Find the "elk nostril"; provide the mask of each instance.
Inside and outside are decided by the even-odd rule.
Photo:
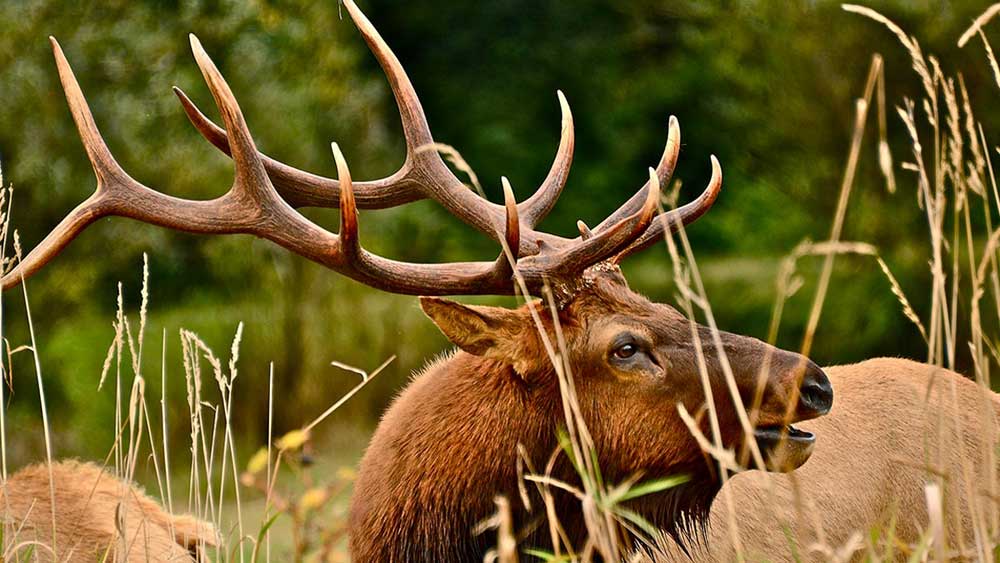
[[[804,415],[819,416],[828,413],[832,407],[833,397],[833,390],[828,378],[823,370],[810,361],[800,389],[800,409]]]

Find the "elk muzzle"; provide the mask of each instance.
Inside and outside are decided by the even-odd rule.
[[[817,437],[810,432],[796,428],[794,424],[816,418],[829,413],[833,402],[833,391],[829,378],[819,366],[804,356],[776,348],[754,338],[726,333],[722,333],[722,341],[744,406],[747,410],[753,429],[753,441],[760,451],[763,466],[751,454],[748,436],[742,442],[738,458],[745,466],[772,471],[787,472],[801,466],[810,457]]]
[[[751,457],[752,467],[776,472],[789,472],[799,467],[807,461],[814,449],[816,437],[813,433],[796,428],[793,423],[813,419],[828,413],[832,407],[833,397],[832,387],[828,377],[820,367],[804,356],[782,351],[776,351],[780,364],[784,364],[784,371],[778,371],[778,380],[787,389],[791,390],[786,405],[784,419],[775,424],[758,425],[754,431],[754,439],[762,456],[763,468]]]
[[[829,413],[833,400],[833,390],[829,379],[825,373],[820,367],[810,360],[803,358],[805,362],[800,388],[797,408],[798,418],[804,420],[818,417]]]

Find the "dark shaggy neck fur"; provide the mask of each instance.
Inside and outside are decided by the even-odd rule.
[[[671,538],[687,553],[689,548],[707,542],[707,526],[711,506],[721,487],[721,483],[715,478],[696,478],[688,482],[663,492],[647,496],[632,503],[630,507]]]
[[[504,494],[512,503],[516,528],[523,529],[543,512],[541,501],[533,498],[534,513],[529,514],[518,499],[517,446],[521,444],[536,467],[542,467],[557,446],[556,429],[563,419],[557,392],[530,386],[505,364],[461,353],[434,363],[402,393],[386,414],[363,459],[351,507],[351,549],[354,560],[389,562],[452,561],[482,561],[484,553],[496,544],[495,532],[473,535],[473,528],[495,512],[494,496]],[[718,486],[705,481],[693,480],[674,489],[634,501],[634,509],[683,544],[701,531]],[[579,501],[568,496],[556,500],[560,520],[577,547],[587,536],[579,508]],[[542,546],[548,543],[547,525],[543,522],[521,543]],[[557,469],[556,477],[574,480],[567,462]]]

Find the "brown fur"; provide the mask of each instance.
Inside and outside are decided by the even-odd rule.
[[[856,532],[867,538],[870,528],[884,528],[895,513],[895,535],[906,544],[915,545],[928,524],[925,484],[937,478],[923,468],[928,464],[948,474],[945,490],[945,520],[949,548],[974,549],[971,508],[974,502],[987,514],[998,507],[983,492],[990,484],[987,451],[996,451],[997,421],[1000,416],[1000,396],[951,371],[902,359],[883,358],[827,369],[838,399],[829,415],[796,426],[817,433],[817,445],[809,461],[794,473],[777,475],[754,471],[738,475],[729,483],[740,539],[750,561],[790,562],[794,560],[784,528],[789,527],[802,561],[827,561],[828,557],[809,548],[818,541],[814,524],[820,523],[828,545],[840,549]],[[694,554],[694,560],[728,562],[737,560],[730,539],[725,495],[721,495],[711,510],[708,545]],[[669,547],[663,561],[674,561],[683,554]],[[767,482],[774,484],[773,498]],[[963,466],[972,470],[967,476]]]
[[[526,307],[516,310],[465,306],[439,299],[423,299],[422,307],[461,351],[438,360],[414,379],[385,415],[363,459],[351,506],[351,552],[356,561],[480,561],[495,539],[492,534],[473,536],[473,527],[494,512],[494,495],[502,494],[512,501],[515,525],[521,530],[538,519],[538,503],[529,515],[517,493],[517,445],[522,444],[535,468],[543,468],[557,446],[556,428],[565,424],[557,381]],[[629,290],[617,270],[590,272],[580,293],[559,312],[580,405],[592,435],[605,479],[617,483],[639,473],[647,479],[687,473],[693,479],[686,485],[645,499],[634,507],[648,519],[678,537],[685,537],[705,518],[718,486],[715,474],[676,411],[680,402],[692,413],[701,413],[705,403],[689,321],[669,306],[651,302]],[[752,397],[763,356],[771,356],[759,419],[767,425],[781,420],[797,392],[803,368],[811,367],[825,381],[819,368],[798,355],[778,350],[752,338],[722,333],[744,403]],[[725,443],[733,446],[743,438],[708,329],[696,327],[703,342],[711,385]],[[560,520],[579,549],[586,534],[576,499],[556,497]],[[625,333],[639,337],[648,347],[648,355],[623,364],[608,354]],[[567,462],[556,466],[554,477],[578,482]],[[526,545],[545,544],[548,534],[540,533],[524,539]],[[552,320],[541,305],[535,304],[549,331],[552,335]]]
[[[3,514],[5,554],[17,556],[8,550],[24,542],[39,542],[32,550],[38,561],[52,561],[52,548],[61,563],[93,563],[98,561],[139,562],[188,562],[200,560],[199,550],[218,544],[218,534],[213,525],[188,515],[171,515],[135,485],[120,480],[93,464],[74,461],[58,461],[52,465],[52,482],[55,488],[55,512],[56,534],[53,546],[52,511],[49,468],[43,463],[21,469],[7,480],[0,503]],[[24,555],[29,547],[25,544],[18,551]],[[124,519],[124,528],[119,528],[118,519]]]

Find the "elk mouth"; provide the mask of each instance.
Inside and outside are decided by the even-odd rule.
[[[754,437],[763,458],[765,467],[759,469],[775,472],[789,472],[799,467],[806,462],[812,453],[815,445],[815,435],[810,432],[801,430],[789,425],[759,426],[754,432]]]

